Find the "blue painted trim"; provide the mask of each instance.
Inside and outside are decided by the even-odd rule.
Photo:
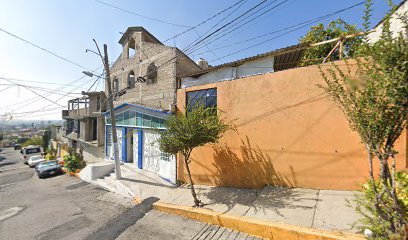
[[[105,123],[105,156],[109,156],[107,155],[108,153],[107,148],[108,150],[107,137],[107,131],[108,127]]]
[[[142,162],[143,160],[142,161],[143,155],[143,131],[140,129],[138,129],[138,168],[141,169],[143,168]]]
[[[115,126],[120,127],[126,127],[138,129],[154,129],[161,130],[165,130],[167,129],[163,127],[161,128],[147,127],[143,127],[132,125],[118,125],[118,124]],[[107,126],[111,126],[111,124],[106,124]]]
[[[127,162],[127,137],[126,132],[127,134],[127,128],[122,128],[122,162]]]
[[[176,184],[175,183],[171,182],[171,180],[163,177],[159,175],[158,174],[159,177],[173,185],[175,188]]]
[[[124,103],[114,108],[114,111],[116,111],[125,107],[128,106],[138,109],[154,112],[166,115],[171,115],[171,113],[155,109],[142,106],[134,104],[126,103]],[[108,115],[110,112],[110,110],[103,113],[104,116]]]

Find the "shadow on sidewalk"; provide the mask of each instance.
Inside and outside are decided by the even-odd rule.
[[[121,180],[137,183],[145,184],[150,185],[161,187],[169,188],[170,189],[174,189],[174,187],[163,184],[158,183],[150,181],[139,180],[125,177],[122,177]]]
[[[202,194],[211,201],[204,205],[223,204],[227,205],[229,210],[238,204],[249,208],[253,207],[257,211],[265,208],[278,210],[280,208],[285,208],[289,206],[304,208],[305,206],[294,206],[293,202],[301,201],[303,196],[302,194],[291,189],[296,183],[296,179],[292,168],[290,166],[291,178],[280,175],[273,162],[270,156],[262,151],[259,147],[252,146],[248,137],[241,139],[241,145],[239,149],[234,151],[226,144],[223,146],[214,146],[214,166],[216,170],[215,176],[217,176],[216,183],[217,186],[235,186],[239,188],[221,187],[212,188],[210,191]],[[266,186],[274,186],[274,191],[268,192],[267,200],[260,204],[254,204],[259,195],[263,193],[262,188]],[[249,189],[254,187],[258,189]]]

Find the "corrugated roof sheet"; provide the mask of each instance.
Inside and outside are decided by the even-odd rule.
[[[301,59],[306,48],[310,47],[310,43],[304,43],[300,44],[294,45],[287,47],[278,49],[250,57],[245,58],[231,62],[219,65],[187,75],[181,77],[197,77],[206,73],[219,69],[226,67],[235,67],[247,62],[268,57],[273,56],[275,57],[274,68],[275,71],[279,71],[291,68],[297,67],[299,62]]]

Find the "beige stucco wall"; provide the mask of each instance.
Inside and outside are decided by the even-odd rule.
[[[195,149],[192,154],[191,170],[195,184],[257,188],[266,185],[275,185],[295,187],[326,189],[358,189],[360,184],[368,178],[367,154],[356,133],[351,131],[345,118],[333,101],[316,85],[324,83],[317,66],[305,67],[233,80],[182,89],[177,92],[177,106],[182,112],[185,105],[186,91],[217,87],[218,107],[224,112],[223,117],[226,121],[234,121],[237,131],[228,131],[218,145],[208,145]],[[407,167],[407,138],[405,133],[397,143],[397,148],[399,152],[397,165],[399,169]],[[185,166],[180,156],[178,162],[178,179],[187,182]]]

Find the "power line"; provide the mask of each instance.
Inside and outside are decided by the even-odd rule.
[[[15,86],[12,86],[14,85],[7,87],[1,90],[0,91],[1,92],[5,91]]]
[[[12,115],[22,115],[32,113],[40,113],[44,112],[53,111],[64,108],[65,107],[56,107],[48,109],[43,109],[39,111],[34,111],[18,112],[17,113],[11,112],[12,113],[1,114],[0,117],[2,117]]]
[[[208,34],[208,35],[201,39],[196,39],[198,40],[194,41],[182,51],[186,52],[189,51],[192,47],[196,46],[210,37],[223,29],[233,23],[239,19],[243,17],[247,14],[259,7],[263,4],[267,2],[269,0],[264,0],[254,6],[237,17],[230,21],[218,28],[214,31]]]
[[[179,27],[190,28],[192,27],[190,26],[188,26],[174,23],[156,18],[151,17],[140,14],[129,10],[124,9],[120,7],[116,6],[115,5],[104,2],[103,1],[95,0],[97,2],[104,5],[121,11],[124,12],[137,16],[143,18],[155,21],[162,23]]]
[[[4,106],[5,108],[9,107],[13,107],[19,105],[24,104],[28,102],[30,102],[23,107],[25,107],[34,103],[41,99],[37,97],[33,97],[35,98],[32,98],[16,103],[10,105]],[[75,83],[83,79],[88,76],[82,75],[81,77],[77,79],[67,83],[64,85],[58,88],[54,89],[54,91],[58,91],[64,88],[65,87],[71,87],[73,83]],[[95,69],[94,68],[93,72],[97,71],[102,68],[100,67],[99,67]],[[81,87],[79,87],[74,88],[77,89]],[[35,100],[36,99],[38,100]]]
[[[264,0],[262,1],[232,20],[222,26],[218,28],[214,31],[208,34],[208,35],[201,39],[199,38],[195,40],[190,44],[182,51],[175,56],[165,62],[156,68],[153,72],[156,72],[161,68],[168,65],[180,56],[184,54],[187,50],[185,49],[191,49],[196,46],[202,42],[206,39],[215,34],[215,33],[220,31],[242,17],[249,13],[263,4],[269,0]],[[119,95],[125,92],[131,88],[128,86],[109,96],[108,97],[108,98]],[[244,0],[240,0],[236,4],[232,5],[234,6],[242,2]],[[141,78],[144,78],[148,75],[146,74]],[[227,10],[224,10],[219,13],[224,12]],[[232,7],[230,7],[226,9],[230,9]],[[151,74],[152,72],[148,73]]]
[[[58,85],[63,86],[64,84],[64,86],[67,84],[57,83],[45,82],[41,81],[37,81],[27,80],[12,78],[6,78],[13,81],[29,82],[33,83],[37,83],[51,85]],[[6,77],[0,77],[0,79],[4,79]]]
[[[259,18],[275,9],[285,3],[289,1],[290,0],[285,0],[275,5],[249,20],[243,23],[244,24],[239,24],[241,23],[247,19],[255,15],[263,9],[259,9],[246,18],[241,20],[234,24],[229,28],[225,29],[214,36],[216,38],[209,41],[207,44],[211,44],[216,41],[227,36],[238,29]],[[266,5],[265,7],[269,7],[269,6],[277,1],[277,0],[274,1]],[[197,50],[201,49],[205,46],[201,46],[196,49]],[[232,28],[234,29],[230,30],[228,30]],[[229,32],[225,33],[223,33],[227,31]]]
[[[232,11],[226,16],[223,18],[207,31],[204,35],[208,33],[208,32],[216,27],[216,26],[229,17],[241,8],[248,0],[244,0],[243,2],[239,4],[237,8]],[[218,56],[212,51],[211,50],[207,45],[206,43],[205,45],[210,52],[217,58]],[[199,33],[197,29],[194,29],[199,38],[203,37],[199,34]]]
[[[219,58],[208,61],[208,62],[212,62],[231,56],[241,52],[258,46],[266,43],[270,41],[275,39],[293,32],[303,28],[307,26],[311,25],[319,21],[327,18],[335,14],[329,14],[325,16],[316,20],[309,22],[305,24],[299,24],[299,27],[296,28],[286,32],[279,35],[265,40],[261,42],[256,44],[242,49],[232,53],[226,55]],[[360,2],[344,9],[338,11],[335,13],[342,12],[348,10],[357,6],[363,5],[366,2]]]
[[[95,81],[89,88],[87,91],[88,93],[92,88],[101,78],[101,77],[104,73],[104,70],[101,75],[98,75],[96,80]]]
[[[168,41],[176,38],[192,30],[196,29],[196,28],[205,24],[213,19],[217,17],[238,5],[247,0],[239,0],[237,2],[218,12],[205,20],[186,30],[173,36],[173,37],[168,38],[165,40],[161,42],[164,43]],[[181,53],[177,55],[176,56],[165,63],[169,63],[184,53]],[[154,48],[154,46],[152,46],[149,48],[144,50],[147,51]],[[141,64],[140,62],[136,64],[136,66]],[[113,65],[117,62],[118,60],[117,60]],[[122,59],[119,59],[120,62]]]
[[[40,94],[35,91],[34,91],[30,88],[22,85],[22,87],[23,87],[28,90],[42,98],[54,104],[61,106],[64,106],[46,97],[41,94]],[[13,83],[16,84],[16,83],[10,80],[6,80],[5,78],[5,80]]]
[[[261,38],[274,34],[302,25],[309,23],[314,23],[317,21],[319,21],[338,14],[351,9],[358,6],[362,5],[363,1],[359,3],[355,4],[346,8],[341,9],[336,11],[316,18],[304,21],[284,28],[277,30],[264,34],[253,37],[240,41],[230,44],[218,47],[212,49],[213,51],[216,50],[225,48],[229,47],[254,40],[259,40],[257,39]],[[198,55],[209,52],[210,51],[202,51],[204,52],[196,53],[196,55]]]
[[[41,109],[38,109],[34,111],[31,111],[33,112],[22,116],[19,117],[24,117],[32,115],[34,113],[40,112],[42,111],[42,107]],[[63,98],[69,95],[68,94],[71,94],[70,93],[66,94],[67,95],[64,95],[55,101],[57,102],[61,100]],[[81,87],[77,87],[70,92],[72,92],[77,89]],[[92,77],[87,83],[91,82],[93,79]],[[52,105],[50,104],[44,107],[45,108],[46,108]],[[62,108],[65,108],[65,106],[62,106]]]
[[[1,28],[0,27],[0,31],[5,33],[28,44],[32,46],[48,53],[58,58],[71,64],[86,70],[93,72],[92,70],[77,63],[51,51],[40,46],[27,40]]]
[[[68,92],[56,91],[55,91],[51,89],[39,87],[34,86],[30,85],[19,84],[15,83],[17,84],[0,84],[2,85],[6,85],[12,87],[22,87],[26,89],[27,88],[38,90],[44,92],[51,94],[62,95],[67,93]],[[83,93],[70,93],[74,95],[82,94]]]

